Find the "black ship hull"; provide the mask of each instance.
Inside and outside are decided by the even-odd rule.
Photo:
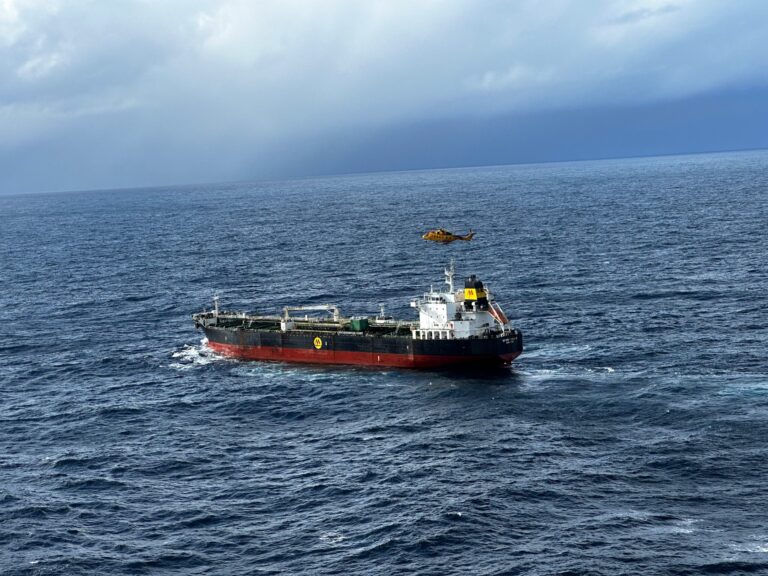
[[[345,364],[415,368],[433,368],[469,364],[493,365],[508,364],[521,354],[523,345],[522,335],[519,331],[481,338],[459,339],[415,339],[408,335],[370,335],[362,333],[318,332],[298,330],[281,331],[209,326],[202,326],[208,340],[209,347],[218,353],[241,359],[283,361],[328,364]]]

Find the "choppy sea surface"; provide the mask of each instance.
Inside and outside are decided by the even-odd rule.
[[[100,574],[569,574],[768,574],[768,237],[768,152],[743,153],[364,175],[294,181],[0,197],[0,573],[7,575]],[[218,292],[227,308],[271,312],[286,304],[335,302],[348,314],[376,313],[381,302],[393,316],[412,317],[409,299],[442,282],[442,268],[453,256],[460,274],[476,273],[489,284],[525,338],[526,350],[511,368],[490,372],[429,372],[237,362],[212,355],[189,318]],[[423,230],[439,226],[478,233],[474,242],[442,246],[421,241]]]

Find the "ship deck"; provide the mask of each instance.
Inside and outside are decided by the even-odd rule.
[[[418,322],[414,322],[387,320],[372,320],[364,331],[351,329],[351,318],[341,318],[337,320],[307,317],[301,318],[291,317],[292,325],[291,332],[300,331],[313,332],[366,334],[384,336],[410,336],[413,329],[418,327]],[[256,316],[233,312],[219,312],[217,316],[213,311],[193,315],[196,323],[202,327],[212,327],[247,330],[282,332],[281,324],[282,318],[278,316]]]

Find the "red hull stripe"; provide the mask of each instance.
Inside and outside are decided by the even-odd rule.
[[[209,341],[208,346],[214,351],[223,355],[249,360],[264,360],[298,362],[321,364],[342,364],[415,368],[432,368],[462,364],[498,364],[509,363],[521,353],[517,352],[495,356],[454,356],[391,354],[368,352],[357,352],[343,351],[270,347],[240,346]]]

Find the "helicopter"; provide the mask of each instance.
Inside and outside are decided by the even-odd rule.
[[[427,231],[422,237],[425,240],[432,241],[444,244],[448,244],[457,240],[471,241],[476,234],[470,229],[466,235],[458,235],[446,230],[442,228]]]

